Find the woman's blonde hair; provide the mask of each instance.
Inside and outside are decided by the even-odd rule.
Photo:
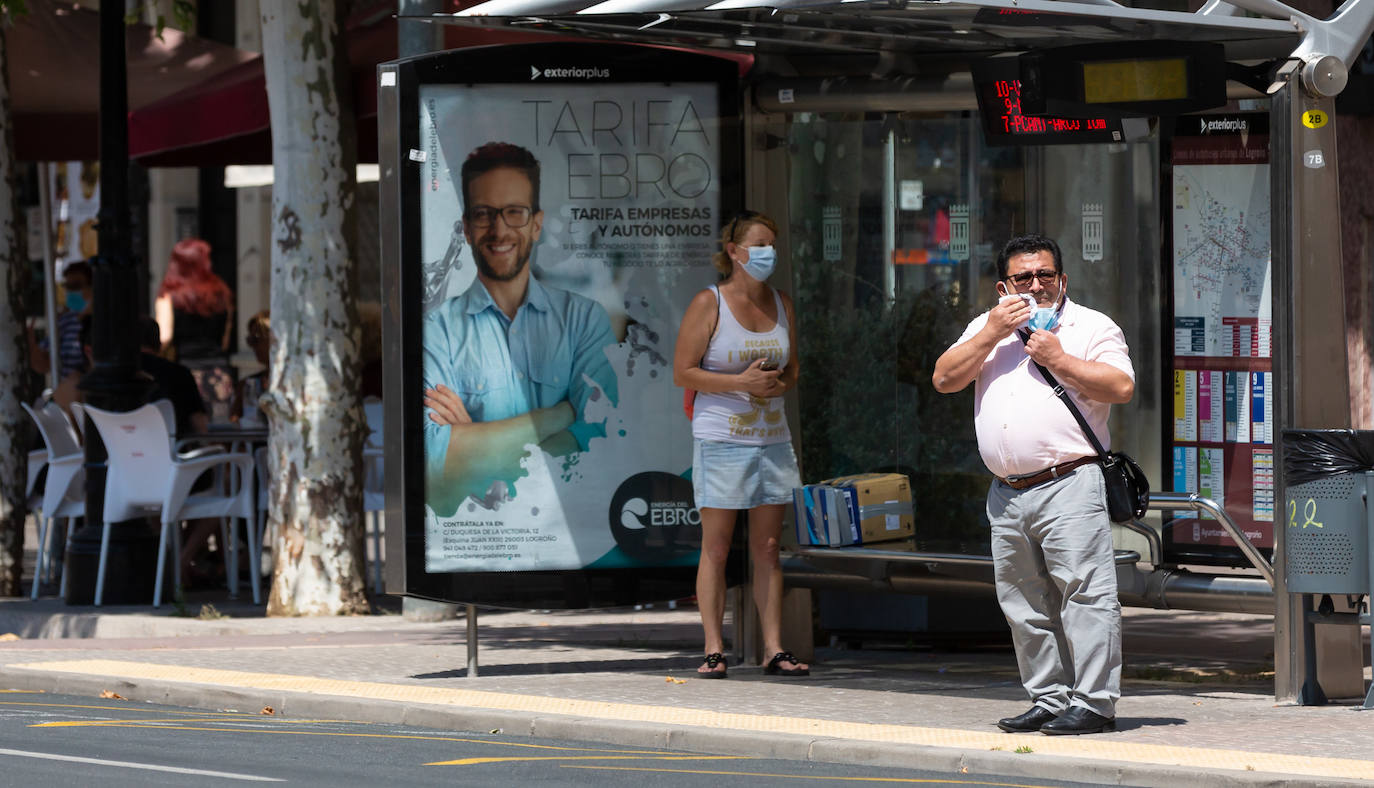
[[[738,243],[738,239],[746,235],[752,225],[760,224],[766,227],[776,236],[778,232],[778,226],[773,219],[762,213],[746,210],[740,212],[728,223],[722,229],[720,240],[720,250],[712,256],[712,262],[723,280],[733,272],[733,264],[725,250],[726,244],[731,243]]]
[[[246,342],[251,346],[263,341],[270,341],[270,310],[262,310],[252,316],[248,322],[246,333]]]

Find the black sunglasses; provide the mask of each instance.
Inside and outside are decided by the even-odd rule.
[[[734,215],[729,226],[729,231],[726,236],[728,241],[732,243],[735,241],[735,233],[738,223],[742,221],[748,221],[762,215],[758,212],[749,210],[741,210]]]
[[[1054,282],[1060,275],[1059,271],[1041,270],[1034,272],[1023,272],[1006,278],[1019,287],[1024,287],[1030,284],[1032,279],[1038,279],[1041,284],[1046,286]]]

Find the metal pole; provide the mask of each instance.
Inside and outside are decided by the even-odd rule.
[[[467,678],[473,678],[478,676],[478,642],[477,625],[478,613],[476,604],[465,604],[466,612],[466,632],[468,663],[467,668]]]
[[[137,333],[128,329],[137,322],[136,279],[129,250],[127,88],[125,9],[123,0],[100,0],[100,208],[98,216],[99,252],[93,267],[94,300],[91,329],[93,368],[78,384],[89,404],[104,409],[127,412],[145,401],[152,379],[139,371]],[[100,595],[95,586],[101,538],[101,516],[105,490],[107,449],[88,418],[85,432],[86,482],[86,517],[82,527],[72,535],[66,600],[70,604],[88,604]],[[156,532],[145,525],[142,529],[122,527],[112,531],[106,564],[104,601],[115,603],[141,602],[151,598],[154,578]]]
[[[54,171],[51,163],[43,162],[38,164],[39,180],[40,210],[42,229],[42,254],[44,262],[45,315],[50,367],[50,388],[55,392],[60,381],[59,343],[56,334],[56,289],[54,280],[57,274],[53,248],[51,186],[49,179]]]
[[[897,204],[896,147],[895,130],[889,130],[884,141],[883,224],[883,254],[884,295],[889,305],[895,298],[895,277],[896,221]]]
[[[443,50],[443,25],[434,23],[409,20],[407,18],[443,13],[445,9],[445,0],[398,0],[397,6],[398,18],[397,30],[398,36],[398,56],[406,57]]]
[[[1287,500],[1282,431],[1287,428],[1350,428],[1352,419],[1346,351],[1344,302],[1347,287],[1344,281],[1340,241],[1340,213],[1330,208],[1338,203],[1336,134],[1334,120],[1334,98],[1305,88],[1297,70],[1291,69],[1276,76],[1283,83],[1271,92],[1271,201],[1274,317],[1273,346],[1274,377],[1280,394],[1274,414],[1274,459],[1275,501]],[[1309,613],[1310,597],[1286,592],[1286,526],[1281,516],[1275,522],[1275,669],[1276,699],[1304,704],[1323,704],[1328,694],[1338,698],[1350,694],[1342,682],[1360,675],[1361,665],[1348,663],[1342,652],[1358,653],[1358,631],[1327,636],[1319,650]],[[1338,648],[1337,639],[1354,638],[1351,649]],[[1319,666],[1330,686],[1322,687],[1317,680]]]
[[[1364,476],[1365,494],[1364,492],[1366,519],[1366,562],[1365,569],[1367,576],[1368,597],[1366,595],[1366,618],[1370,624],[1370,647],[1374,649],[1374,499],[1374,473],[1366,472]],[[1365,710],[1374,709],[1374,682],[1371,682],[1361,708]],[[1371,658],[1374,659],[1374,650],[1371,650]],[[1358,634],[1360,627],[1355,627]]]
[[[443,25],[410,18],[442,13],[446,10],[444,0],[397,0],[397,40],[399,57],[406,58],[442,51]],[[438,620],[457,619],[460,605],[406,596],[402,598],[402,615],[413,620]],[[384,584],[394,592],[403,592],[405,588],[405,547],[403,529],[399,525],[385,531],[389,546],[388,555],[401,556],[400,560],[386,563],[387,578],[393,578]],[[471,675],[476,675],[475,609],[469,606],[470,630]],[[403,515],[399,508],[387,520],[392,523],[404,523]],[[386,399],[404,398],[399,394],[386,393]],[[400,462],[388,462],[388,467],[399,468]]]

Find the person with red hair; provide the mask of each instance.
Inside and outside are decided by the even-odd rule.
[[[227,422],[235,387],[228,356],[234,308],[234,297],[231,288],[211,269],[210,244],[198,238],[185,238],[174,246],[155,304],[155,311],[163,352],[191,369],[214,422]]]

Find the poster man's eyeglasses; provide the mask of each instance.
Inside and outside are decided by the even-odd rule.
[[[466,221],[475,228],[485,229],[491,226],[499,215],[507,226],[513,229],[524,227],[529,223],[532,216],[532,208],[525,206],[513,205],[498,209],[488,206],[475,206],[466,213]]]
[[[1019,287],[1023,287],[1028,286],[1033,278],[1038,280],[1042,286],[1048,285],[1054,282],[1060,276],[1059,272],[1048,270],[1043,270],[1034,272],[1023,272],[1006,278]]]

